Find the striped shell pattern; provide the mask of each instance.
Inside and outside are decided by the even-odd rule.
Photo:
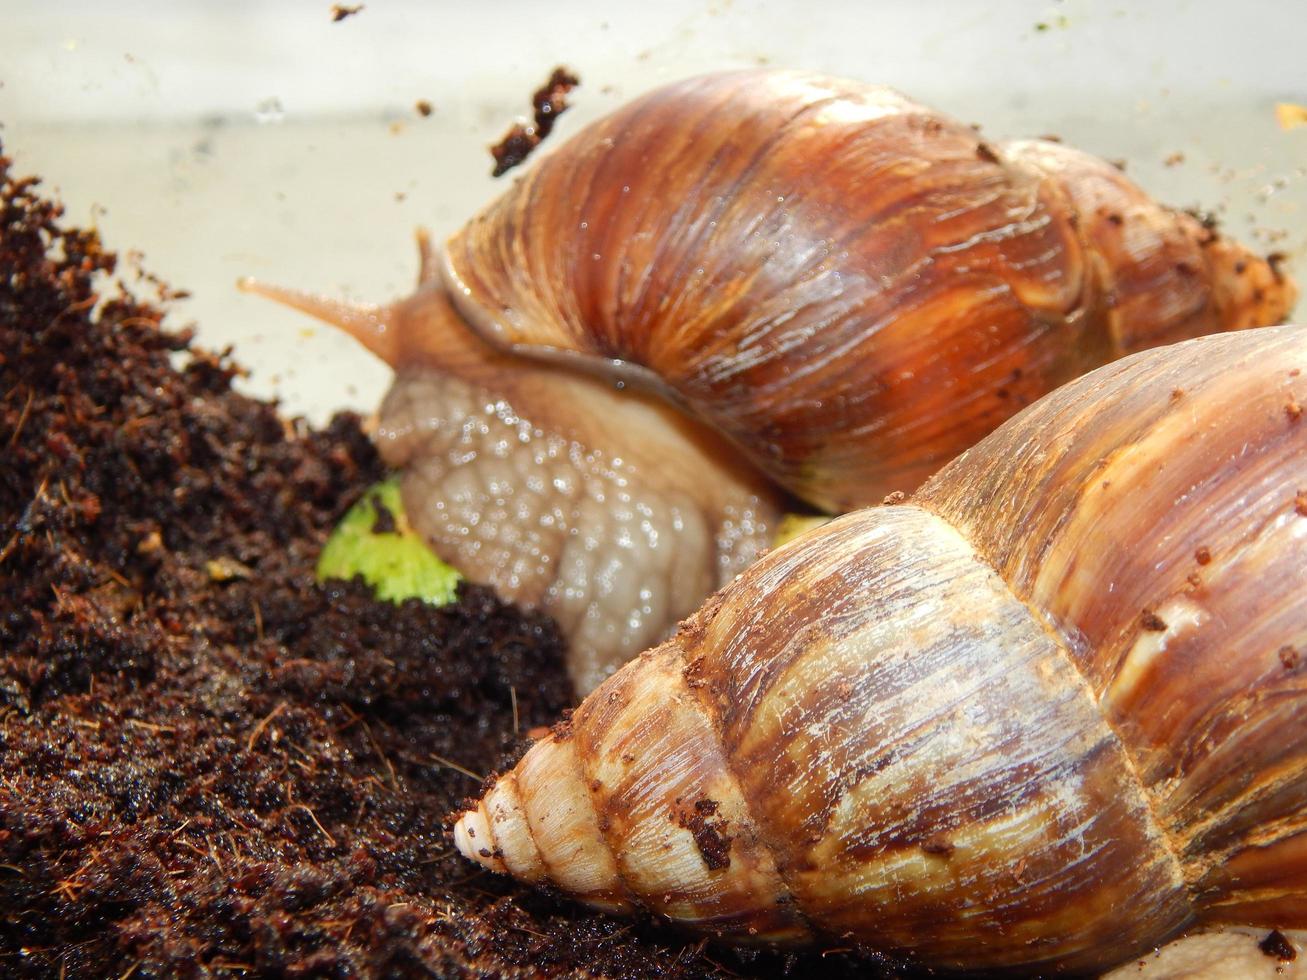
[[[597,908],[626,912],[638,906],[694,929],[748,943],[854,945],[937,967],[1096,970],[1121,962],[1197,923],[1307,927],[1307,603],[1301,590],[1307,550],[1307,328],[1284,327],[1198,339],[1108,365],[1040,400],[939,473],[905,503],[857,511],[770,553],[688,619],[674,637],[617,672],[457,820],[454,840],[466,856],[530,882],[548,882]]]

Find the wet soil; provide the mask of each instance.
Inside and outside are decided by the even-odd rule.
[[[359,583],[316,583],[311,570],[329,529],[383,470],[356,417],[344,413],[318,431],[232,389],[235,361],[191,347],[189,334],[161,328],[172,290],[119,264],[94,233],[63,227],[59,208],[0,156],[0,975],[19,977],[380,977],[477,975],[649,977],[867,975],[870,962],[851,958],[732,952],[647,923],[614,920],[477,870],[452,851],[446,819],[489,771],[507,766],[524,748],[528,729],[554,721],[569,702],[559,636],[549,620],[505,606],[483,588],[465,587],[452,607],[381,604]]]

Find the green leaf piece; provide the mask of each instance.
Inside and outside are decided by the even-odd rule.
[[[348,579],[360,574],[381,600],[399,603],[409,598],[417,598],[436,606],[453,601],[457,584],[461,579],[459,573],[436,556],[408,522],[402,505],[398,478],[391,478],[372,487],[341,519],[321,553],[316,570],[319,581],[335,578]]]

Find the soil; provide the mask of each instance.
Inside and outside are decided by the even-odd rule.
[[[568,95],[580,82],[579,76],[563,66],[555,68],[544,85],[532,95],[533,121],[530,125],[515,123],[500,141],[490,148],[495,161],[492,176],[499,177],[523,163],[527,158],[552,131],[558,116],[569,107]]]
[[[317,431],[231,389],[239,369],[227,353],[205,353],[160,325],[173,292],[147,277],[122,275],[94,233],[61,227],[59,208],[0,157],[0,975],[18,977],[393,977],[438,975],[664,977],[867,975],[876,965],[867,959],[732,952],[648,923],[616,920],[482,872],[458,857],[448,837],[447,817],[488,771],[505,767],[525,749],[525,731],[555,720],[569,702],[559,636],[549,621],[502,604],[483,588],[464,587],[450,608],[381,604],[358,582],[316,583],[311,568],[331,526],[383,470],[356,417],[344,414]]]

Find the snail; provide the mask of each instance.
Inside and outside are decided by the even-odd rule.
[[[1276,268],[1187,215],[1158,206],[1112,165],[1046,140],[987,143],[972,129],[883,88],[796,71],[762,70],[710,75],[668,85],[631,102],[556,149],[448,241],[439,256],[420,235],[421,269],[417,293],[385,307],[351,306],[247,281],[244,285],[344,328],[396,369],[376,436],[386,462],[404,471],[403,498],[411,519],[442,557],[507,598],[551,613],[571,640],[571,676],[581,693],[653,642],[765,548],[789,493],[829,513],[877,502],[889,491],[908,490],[1032,399],[1076,375],[1128,352],[1199,334],[1279,322],[1292,305],[1296,290]]]
[[[1196,339],[1107,365],[1041,399],[940,471],[906,502],[854,511],[769,553],[711,599],[669,639],[614,674],[455,821],[456,847],[487,868],[555,886],[602,910],[638,908],[705,932],[744,943],[855,945],[941,969],[1087,972],[1107,968],[1192,927],[1239,923],[1266,928],[1307,927],[1307,418],[1307,327],[1279,327]]]

